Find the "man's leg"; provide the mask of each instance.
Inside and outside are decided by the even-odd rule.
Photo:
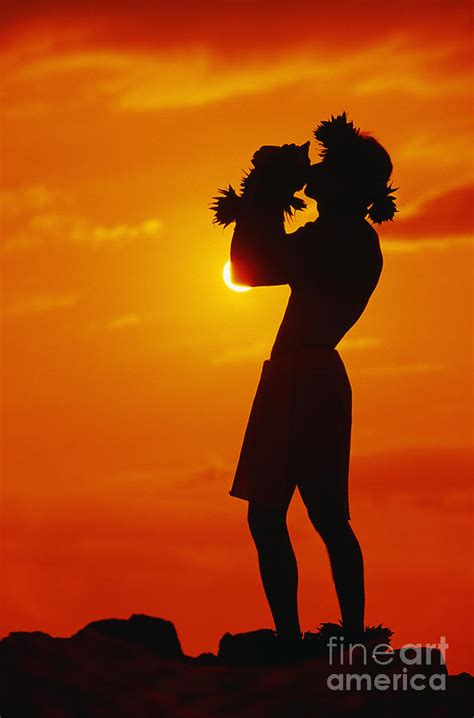
[[[280,638],[291,641],[302,637],[298,617],[297,596],[298,573],[296,560],[288,532],[286,521],[286,509],[271,508],[250,502],[248,514],[249,527],[257,549],[261,576],[265,592],[273,617],[277,633]]]
[[[308,514],[313,524],[325,543],[329,556],[333,577],[341,611],[343,627],[348,636],[355,638],[363,635],[364,629],[364,614],[365,602],[363,558],[359,543],[347,519],[336,515],[324,515],[308,507]]]

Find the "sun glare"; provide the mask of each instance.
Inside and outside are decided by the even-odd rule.
[[[241,292],[245,292],[251,289],[251,287],[243,285],[236,284],[232,282],[231,278],[230,265],[230,261],[227,262],[224,267],[223,272],[223,277],[225,282],[228,287],[234,291]]]

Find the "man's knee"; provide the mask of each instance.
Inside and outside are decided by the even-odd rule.
[[[247,519],[250,531],[256,543],[269,543],[280,539],[286,532],[286,511],[281,509],[256,504],[251,502],[249,506]]]
[[[331,541],[339,539],[343,537],[352,531],[348,518],[341,512],[336,511],[326,512],[309,508],[308,513],[310,519],[314,527],[325,541]]]

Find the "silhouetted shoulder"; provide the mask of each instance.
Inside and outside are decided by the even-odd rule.
[[[287,233],[288,239],[313,239],[318,237],[322,240],[341,240],[346,239],[350,242],[350,238],[364,242],[368,246],[380,249],[378,234],[372,225],[365,220],[356,220],[339,218],[329,221],[318,218],[316,220],[307,222],[299,228],[293,232]]]
[[[287,238],[292,240],[295,239],[302,239],[307,237],[309,238],[313,237],[318,231],[318,224],[317,220],[307,222],[296,230],[287,234]]]
[[[286,234],[288,239],[307,244],[317,252],[326,248],[334,250],[339,254],[343,254],[354,259],[358,257],[365,262],[370,256],[374,262],[382,264],[382,256],[378,234],[372,225],[365,220],[356,220],[340,218],[329,221],[318,218],[314,221],[307,222],[294,232]]]
[[[326,249],[323,254],[327,253],[329,265],[335,268],[340,281],[344,283],[376,285],[382,270],[383,260],[378,234],[369,222],[362,219],[342,218],[314,222],[314,228],[308,227],[306,231],[309,235],[312,231],[314,236]]]

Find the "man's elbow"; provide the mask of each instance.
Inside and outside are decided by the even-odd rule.
[[[256,278],[253,275],[250,267],[242,261],[236,261],[231,259],[230,266],[230,277],[232,282],[237,285],[246,286],[257,286]]]

